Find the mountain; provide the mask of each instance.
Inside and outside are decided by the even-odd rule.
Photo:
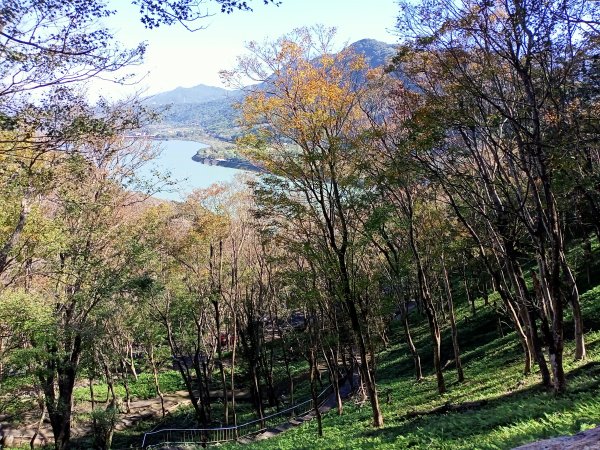
[[[388,65],[393,57],[396,53],[396,48],[394,45],[372,39],[363,39],[350,44],[352,45],[347,46],[357,54],[362,54],[365,58],[367,65],[371,68],[375,68]]]
[[[222,88],[200,84],[189,88],[179,87],[171,91],[160,93],[146,98],[145,102],[149,105],[187,104],[200,104],[219,100],[223,100],[229,97],[233,92]]]
[[[173,127],[184,127],[195,128],[216,138],[227,141],[233,140],[238,132],[236,121],[238,117],[238,111],[232,106],[243,98],[243,91],[231,91],[217,87],[207,86],[202,84],[191,88],[179,88],[150,97],[145,100],[147,104],[156,106],[171,105],[163,114],[164,124]],[[388,64],[396,52],[394,45],[372,39],[362,39],[348,46],[357,53],[364,55],[368,66],[372,68],[380,67]]]

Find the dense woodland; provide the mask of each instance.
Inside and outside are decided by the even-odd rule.
[[[234,425],[318,395],[330,383],[338,415],[346,414],[340,386],[359,379],[355,394],[369,411],[371,430],[385,427],[392,393],[379,388],[379,368],[388,350],[398,344],[413,366],[393,376],[426,387],[438,401],[471,381],[470,363],[463,364],[462,341],[474,352],[490,325],[515,352],[512,372],[548,393],[549,405],[573,393],[567,372],[573,361],[598,360],[597,352],[587,355],[588,335],[599,323],[580,295],[598,284],[600,225],[600,66],[599,3],[585,0],[443,1],[398,4],[398,53],[383,67],[372,69],[360,52],[335,47],[335,30],[319,27],[300,29],[266,44],[250,43],[235,68],[222,72],[225,81],[246,92],[239,106],[243,135],[237,142],[240,152],[267,171],[235,186],[218,185],[177,202],[158,201],[151,195],[174,181],[167,179],[140,179],[135,173],[156,152],[152,144],[123,137],[160,118],[136,100],[88,105],[80,88],[94,76],[106,77],[140,60],[145,48],[120,49],[107,30],[93,27],[110,12],[100,2],[7,0],[0,7],[0,206],[0,416],[9,419],[33,410],[40,425],[49,420],[55,448],[110,448],[118,417],[128,412],[138,381],[146,374],[151,396],[164,400],[166,374],[176,375],[178,388],[187,391],[194,427]],[[142,21],[150,28],[180,22],[191,29],[200,17],[190,1],[170,2],[138,0]],[[326,421],[316,409],[316,433],[326,439],[304,445],[328,447]],[[87,423],[90,439],[76,442],[71,433],[75,421]],[[249,7],[243,2],[216,1],[226,12]],[[90,410],[75,417],[74,405],[84,395]],[[476,366],[485,378],[499,377],[496,369]]]

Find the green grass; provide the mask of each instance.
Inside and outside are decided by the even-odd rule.
[[[524,376],[520,346],[514,334],[506,327],[504,337],[500,336],[493,311],[480,305],[476,320],[468,319],[468,308],[459,308],[459,329],[466,382],[457,384],[455,373],[451,367],[445,371],[448,393],[442,396],[436,394],[436,384],[431,365],[431,350],[427,329],[421,319],[413,315],[411,321],[421,323],[413,329],[415,342],[420,352],[427,378],[419,384],[412,379],[412,360],[396,324],[391,334],[393,345],[379,355],[377,378],[385,423],[384,428],[377,430],[371,427],[369,402],[360,405],[351,400],[347,402],[342,417],[332,411],[324,416],[324,438],[317,438],[316,421],[311,421],[271,439],[246,446],[247,449],[346,448],[431,449],[508,449],[529,442],[559,435],[570,435],[600,425],[600,285],[582,295],[581,299],[585,318],[588,359],[582,362],[573,362],[573,345],[569,340],[564,353],[569,385],[567,394],[557,397],[540,389],[538,373]],[[407,413],[417,410],[425,411],[448,402],[458,403],[485,399],[485,405],[473,410],[408,418]],[[449,330],[444,329],[443,354],[450,358],[451,350]],[[231,444],[223,448],[235,448],[237,444]]]
[[[153,374],[149,373],[140,373],[137,380],[129,377],[129,389],[132,400],[147,399],[157,397]],[[177,371],[166,371],[159,374],[159,382],[161,387],[161,391],[165,394],[186,389],[180,375]],[[90,395],[89,386],[84,386],[75,387],[74,394],[75,403],[90,401]],[[96,382],[94,385],[94,396],[96,401],[104,401],[107,397],[108,389],[108,385],[103,382]],[[115,380],[114,389],[117,396],[124,399],[126,394],[125,389],[120,380]]]
[[[436,392],[436,384],[431,363],[431,348],[428,330],[424,319],[414,312],[411,318],[414,340],[420,352],[426,379],[419,383],[414,382],[412,361],[398,323],[394,323],[390,335],[392,344],[378,355],[377,377],[385,426],[378,430],[372,428],[368,401],[361,405],[354,400],[347,401],[342,417],[332,411],[324,416],[324,438],[317,438],[316,421],[309,422],[272,439],[245,446],[248,450],[259,449],[335,448],[432,449],[508,449],[529,442],[555,436],[573,434],[600,424],[600,285],[581,295],[588,354],[588,360],[573,363],[572,325],[567,321],[565,359],[569,385],[567,394],[557,397],[539,389],[539,374],[522,375],[523,362],[519,343],[508,325],[503,325],[502,337],[492,308],[479,299],[477,316],[473,319],[466,304],[457,309],[461,348],[466,381],[458,385],[452,365],[445,371],[448,393],[440,397]],[[458,403],[485,399],[486,404],[480,408],[464,412],[408,418],[407,414],[414,411],[426,411],[448,402]],[[157,422],[146,421],[115,434],[113,448],[122,448],[138,444],[144,432],[153,428]],[[161,423],[161,427],[195,426],[192,407],[182,407]],[[155,396],[151,374],[141,374],[137,382],[131,381],[131,390],[133,398],[149,398]],[[177,371],[161,373],[161,386],[166,393],[183,388]],[[238,422],[253,419],[254,413],[249,403],[238,403]],[[443,330],[442,354],[450,359],[452,351],[449,328]],[[293,373],[299,377],[305,373],[305,361],[299,360],[293,364]],[[76,389],[77,401],[89,400],[89,389],[85,386]],[[306,396],[307,382],[298,382],[296,399],[301,400]],[[102,399],[106,394],[106,385],[95,385],[97,398]],[[277,379],[285,380],[281,364],[277,364]],[[236,443],[220,447],[228,449],[240,448]],[[221,410],[220,405],[213,405],[213,411],[217,416]],[[119,395],[124,395],[123,387],[117,387]]]

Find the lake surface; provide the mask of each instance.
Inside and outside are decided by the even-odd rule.
[[[151,178],[154,171],[164,176],[169,175],[171,180],[176,181],[175,185],[171,186],[165,191],[158,192],[154,196],[162,199],[173,200],[181,200],[194,189],[206,188],[215,183],[224,182],[235,182],[237,174],[246,174],[247,172],[236,169],[202,164],[191,159],[198,149],[208,147],[204,144],[190,141],[169,140],[167,141],[155,141],[156,145],[162,150],[159,156],[142,168],[140,175],[144,177]]]

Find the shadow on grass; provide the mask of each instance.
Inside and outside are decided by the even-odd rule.
[[[513,341],[517,344],[515,336],[499,338],[495,313],[491,308],[485,307],[478,311],[477,317],[459,320],[458,326],[461,351],[461,358],[463,366],[474,360],[482,359],[491,349],[496,347],[499,339],[505,339],[512,345]],[[390,335],[391,341],[401,343],[398,347],[387,352],[385,356],[385,362],[377,374],[380,381],[397,379],[398,376],[414,372],[414,366],[406,345],[403,330],[399,322],[394,324]],[[419,325],[411,329],[412,337],[421,359],[423,374],[433,371],[433,363],[432,359],[433,349],[427,326]],[[450,331],[449,327],[443,327],[441,347],[442,363],[452,360],[454,355]],[[423,322],[422,318],[414,312],[411,316],[411,322]],[[454,364],[450,363],[447,367],[447,372],[454,368]],[[509,329],[503,330],[509,333]]]
[[[433,441],[442,436],[445,441],[458,440],[476,442],[477,437],[506,426],[514,426],[531,420],[539,422],[547,421],[549,416],[556,414],[560,415],[572,410],[576,404],[584,405],[589,401],[597,398],[597,392],[600,387],[600,362],[593,361],[572,370],[568,374],[569,391],[560,397],[547,392],[539,385],[517,390],[495,398],[487,398],[480,407],[468,408],[461,412],[437,410],[440,413],[424,414],[414,417],[414,413],[405,414],[392,419],[385,428],[377,430],[364,430],[363,436],[367,438],[378,437],[382,443],[394,443],[400,435],[406,437],[413,435],[417,429],[419,436],[415,436],[415,445],[420,445],[429,437]],[[506,448],[536,439],[542,439],[557,434],[574,433],[580,431],[579,423],[587,420],[595,423],[596,418],[581,417],[569,428],[554,429],[550,432],[546,429],[536,431],[535,427],[523,426],[523,430],[506,436]],[[465,408],[471,404],[464,403]]]

